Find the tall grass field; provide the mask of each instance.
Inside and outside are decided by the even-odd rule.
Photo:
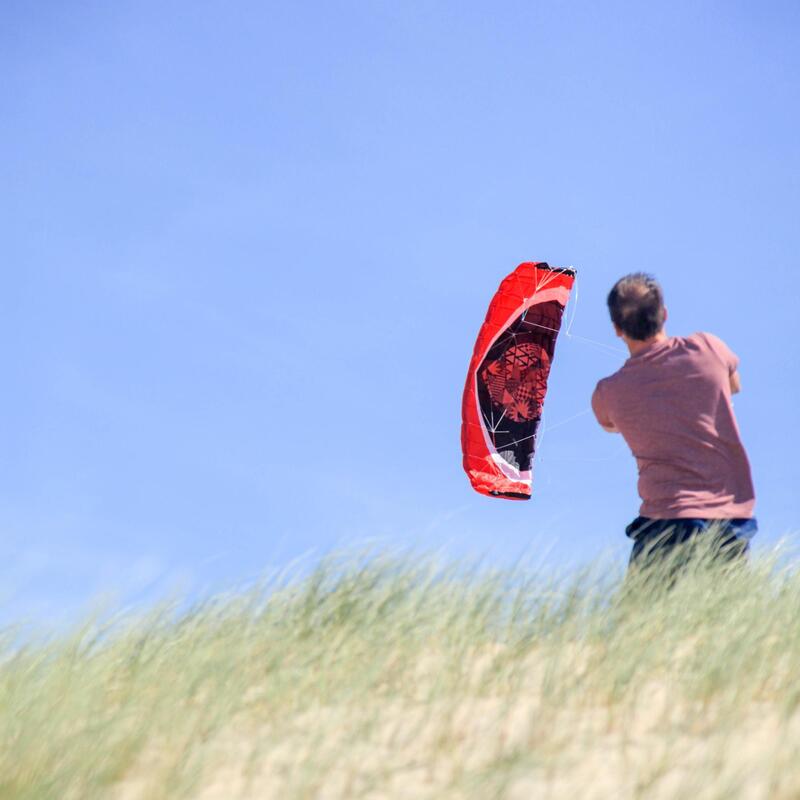
[[[800,797],[800,573],[770,552],[743,564],[711,561],[700,553],[672,580],[661,570],[642,571],[624,581],[621,568],[599,565],[561,576],[529,566],[500,570],[424,556],[371,551],[330,556],[309,572],[265,578],[256,585],[180,608],[172,600],[142,613],[87,620],[67,633],[20,646],[8,631],[0,671],[0,800],[116,800],[274,798],[281,800],[359,798],[510,798],[521,800],[608,798],[689,798],[693,800]]]

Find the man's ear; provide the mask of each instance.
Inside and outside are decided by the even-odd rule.
[[[664,306],[664,320],[665,324],[668,318],[668,310],[666,306]]]
[[[614,328],[616,336],[620,338],[623,338],[623,333],[621,329],[615,325],[614,324]]]

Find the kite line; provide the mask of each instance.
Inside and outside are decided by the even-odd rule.
[[[575,270],[574,289],[568,301],[572,307],[569,321],[563,335],[571,340],[595,346],[605,353],[614,357],[629,356],[628,352],[620,348],[586,337],[572,333],[572,329],[577,313],[577,308],[579,297],[579,277]],[[536,440],[536,451],[541,461],[541,448],[545,433],[566,425],[592,412],[592,408],[588,406],[582,410],[570,416],[551,425],[545,425],[546,412],[542,409],[540,428],[532,435]],[[530,326],[544,329],[558,334],[562,332],[557,329],[525,320],[525,324]],[[551,274],[546,276],[536,284],[535,292],[539,291],[555,277]],[[573,269],[572,267],[556,268],[550,268],[556,274]]]
[[[569,302],[572,306],[571,318],[563,334],[568,338],[595,346],[610,354],[628,356],[627,350],[572,333],[571,330],[575,320],[579,295],[579,277],[573,267],[567,267],[557,268],[551,267],[553,275],[545,276],[535,287],[534,294],[540,290],[554,279],[554,275],[570,271],[575,272],[573,293],[570,297]],[[526,325],[537,327],[559,334],[559,329],[546,326],[526,320]]]

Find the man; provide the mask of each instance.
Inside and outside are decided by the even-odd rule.
[[[669,337],[663,328],[668,316],[659,284],[651,275],[636,273],[621,278],[610,291],[607,302],[615,331],[627,346],[631,355],[616,373],[598,382],[591,401],[595,416],[606,431],[621,433],[636,459],[639,473],[638,488],[642,503],[639,515],[625,530],[634,543],[629,564],[641,565],[704,533],[720,537],[716,541],[727,555],[745,554],[758,527],[753,514],[755,499],[748,459],[740,438],[730,396],[741,389],[737,357],[720,338],[706,332],[684,337]]]

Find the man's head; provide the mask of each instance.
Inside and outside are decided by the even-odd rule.
[[[653,276],[643,273],[635,273],[624,276],[616,283],[608,295],[607,301],[612,321],[618,335],[626,339],[637,342],[651,339],[662,331],[667,315],[661,288]]]

